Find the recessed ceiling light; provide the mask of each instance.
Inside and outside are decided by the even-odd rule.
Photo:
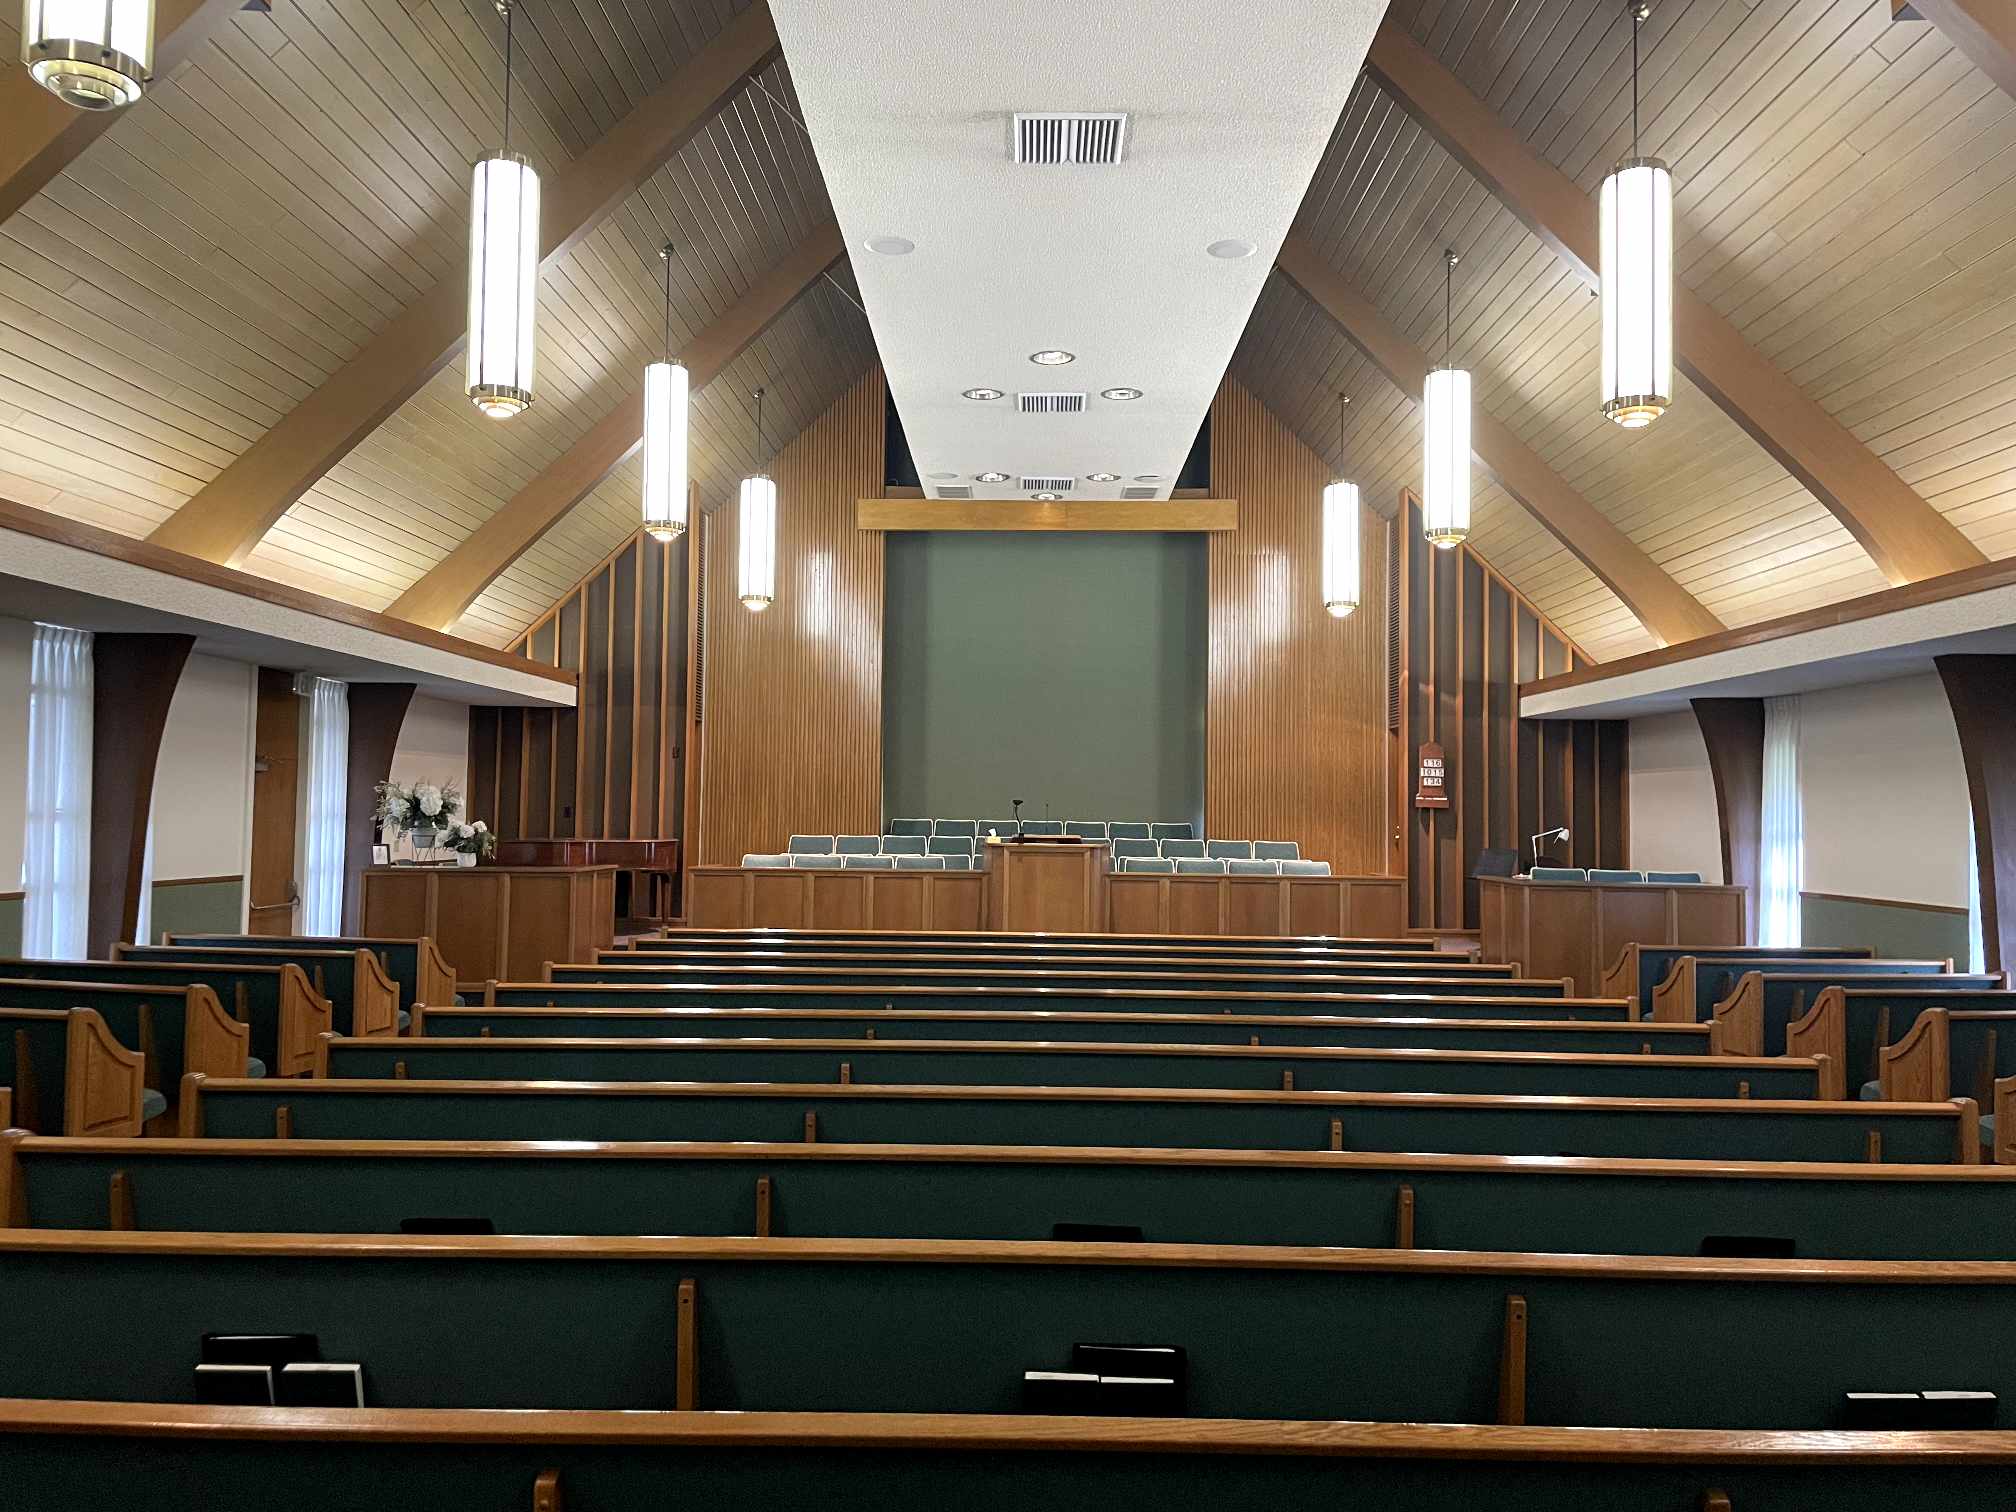
[[[1164,480],[1164,475],[1146,474],[1144,475],[1136,475],[1135,481],[1145,483],[1158,483]]]
[[[915,242],[901,236],[883,235],[869,238],[865,243],[868,249],[879,254],[890,256],[900,256],[910,254],[915,248]]]
[[[994,400],[1003,396],[1003,391],[996,388],[986,387],[976,387],[962,391],[962,396],[970,400]]]
[[[1008,481],[1010,475],[1004,472],[996,470],[991,470],[975,475],[975,481],[990,484],[996,484]]]
[[[1075,361],[1075,354],[1059,349],[1045,349],[1030,354],[1029,360],[1037,365],[1050,366],[1062,366]]]
[[[1057,492],[1036,492],[1031,497],[1037,501],[1057,501],[1061,497]]]
[[[1143,391],[1137,388],[1123,386],[1119,387],[1108,388],[1101,391],[1101,397],[1113,401],[1127,401],[1137,399],[1143,396]]]
[[[1087,475],[1088,481],[1104,483],[1119,481],[1119,475],[1109,472],[1097,472]]]
[[[928,475],[931,479],[942,481],[956,480],[959,476],[956,472],[944,471],[934,471]]]
[[[1225,260],[1238,260],[1251,256],[1256,250],[1255,243],[1241,239],[1229,238],[1212,242],[1206,250],[1212,257]]]

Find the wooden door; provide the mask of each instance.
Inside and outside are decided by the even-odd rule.
[[[294,693],[292,672],[262,667],[258,671],[249,899],[249,932],[280,936],[295,934],[296,903],[295,863],[298,816],[301,700]]]

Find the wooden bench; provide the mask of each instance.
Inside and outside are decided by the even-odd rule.
[[[1481,1019],[1416,1016],[1249,1015],[960,1009],[933,1011],[892,1008],[789,1010],[769,1008],[605,1007],[476,1007],[423,1010],[414,1032],[448,1037],[733,1036],[944,1040],[958,1038],[1206,1044],[1251,1044],[1690,1054],[1710,1053],[1712,1026],[1540,1018],[1553,1005],[1530,1003],[1531,1019]]]
[[[1679,960],[1691,955],[1711,955],[1724,960],[1838,960],[1874,958],[1875,951],[1868,947],[1808,947],[1704,946],[1700,945],[1660,946],[1632,943],[1624,946],[1617,960],[1603,972],[1599,985],[1599,995],[1625,997],[1649,1013],[1653,989],[1669,977]]]
[[[1931,1104],[1502,1096],[1164,1089],[376,1080],[225,1081],[185,1078],[179,1128],[183,1136],[332,1139],[714,1140],[1396,1151],[1671,1159],[1974,1164],[1980,1158],[1978,1110],[1970,1100]]]
[[[1944,1005],[1925,1007],[1911,1027],[1895,1044],[1880,1048],[1879,1090],[1884,1100],[1906,1101],[1917,1087],[1977,1087],[1984,1095],[1990,1112],[1982,1118],[1982,1139],[1992,1161],[2016,1166],[2016,1010],[1962,1011]]]
[[[431,938],[402,939],[361,936],[263,936],[253,935],[167,934],[163,941],[172,946],[215,946],[272,949],[340,950],[369,949],[399,991],[399,1006],[410,1012],[419,1003],[449,1004],[454,1001],[456,978],[453,966],[444,959]]]
[[[94,1010],[118,1043],[143,1055],[145,1088],[172,1095],[184,1074],[193,1071],[219,1077],[245,1077],[255,1069],[249,1051],[250,1029],[227,1014],[212,989],[203,984],[146,986],[88,981],[74,982],[28,979],[0,979],[0,1006],[62,1010],[77,1006]]]
[[[2016,1424],[2016,1355],[1953,1344],[2016,1334],[2016,1262],[1792,1261],[1291,1247],[928,1240],[107,1233],[0,1229],[0,1290],[10,1302],[0,1396],[171,1402],[188,1398],[202,1333],[279,1329],[317,1334],[327,1358],[363,1362],[369,1403],[383,1406],[1017,1413],[1024,1370],[1060,1368],[1078,1340],[1172,1344],[1188,1351],[1187,1410],[1193,1417],[1820,1430],[1840,1426],[1845,1392],[1953,1387],[1998,1393],[1997,1426]]]
[[[1833,1512],[1994,1506],[2016,1467],[2016,1444],[2007,1433],[1791,1432],[928,1414],[488,1411],[425,1409],[254,1409],[200,1405],[0,1400],[0,1449],[25,1508],[144,1505],[152,1512],[204,1512],[259,1505],[277,1483],[297,1512],[432,1512],[443,1507],[624,1512],[643,1507],[818,1507],[823,1512],[874,1512],[955,1504],[972,1512],[1051,1507],[1184,1505],[1207,1493],[1214,1508],[1405,1507],[1411,1512],[1473,1512],[1481,1506],[1621,1508],[1721,1512],[1823,1507]]]
[[[43,1134],[137,1136],[142,1130],[146,1091],[143,1055],[119,1044],[99,1015],[89,1008],[45,1009],[0,1007],[0,1085],[10,1090],[7,1118],[25,1129]]]
[[[1653,990],[1650,1017],[1655,1021],[1693,1022],[1709,1020],[1716,1004],[1734,995],[1744,974],[1798,978],[1811,993],[1827,985],[1852,984],[1871,977],[1885,984],[1899,977],[1942,977],[1946,986],[1987,989],[2006,987],[2007,979],[2001,974],[1954,974],[1950,960],[1905,960],[1867,959],[1816,963],[1809,961],[1738,960],[1720,957],[1690,956],[1681,958],[1665,981]]]
[[[36,1228],[397,1233],[408,1223],[483,1220],[498,1233],[871,1238],[1048,1239],[1060,1225],[1126,1226],[1144,1241],[1591,1253],[1775,1253],[1803,1258],[2016,1260],[2008,1203],[2016,1197],[2016,1168],[1512,1157],[1463,1155],[906,1145],[417,1141],[51,1139],[0,1134],[0,1220]]]
[[[271,1075],[301,1076],[312,1070],[318,1034],[331,1030],[333,1017],[330,1002],[316,993],[302,969],[292,964],[197,965],[162,961],[48,961],[13,959],[0,961],[0,978],[118,983],[155,987],[209,985],[234,1020],[249,1026],[249,1053],[264,1061]]]
[[[1412,975],[1437,968],[1445,963],[1417,952],[1371,952],[1303,957],[1119,954],[1099,954],[1063,946],[1042,953],[1021,948],[1012,952],[956,951],[935,952],[885,951],[760,950],[744,947],[661,947],[653,949],[617,948],[598,950],[592,964],[606,966],[677,966],[711,968],[773,966],[800,969],[890,970],[1117,971],[1163,974],[1298,975],[1350,974],[1361,966],[1412,967]],[[1511,977],[1518,973],[1508,964],[1484,974]],[[1477,964],[1452,954],[1445,964],[1466,967]]]
[[[508,1080],[686,1081],[1027,1086],[1166,1087],[1640,1097],[1817,1099],[1828,1079],[1819,1060],[1780,1057],[1554,1054],[1446,1050],[967,1041],[557,1038],[357,1039],[326,1035],[321,1040],[314,1074],[325,1077]]]
[[[360,1037],[397,1034],[400,1026],[399,990],[373,952],[366,949],[312,949],[254,946],[142,946],[114,945],[114,959],[187,965],[295,964],[306,974],[315,993],[332,1004],[332,1030]]]
[[[857,946],[876,952],[891,949],[1012,950],[1020,948],[1049,951],[1061,944],[1077,949],[1160,954],[1188,951],[1283,955],[1359,950],[1437,953],[1437,942],[1429,936],[1373,937],[1190,935],[1087,932],[1012,932],[1008,931],[682,928],[670,927],[632,939],[635,949],[646,950],[700,943],[786,948],[805,946],[823,949]]]
[[[1109,969],[1053,970],[1013,967],[948,969],[914,966],[887,969],[781,966],[688,967],[675,964],[602,965],[545,964],[545,979],[556,984],[703,984],[759,987],[772,985],[885,987],[901,985],[1033,989],[1044,988],[1221,990],[1279,995],[1331,992],[1416,992],[1484,994],[1531,989],[1552,996],[1569,996],[1566,984],[1558,978],[1523,984],[1510,967],[1460,964],[1423,969],[1408,963],[1358,963],[1336,973],[1244,974],[1189,970],[1179,966],[1162,972],[1117,966]]]

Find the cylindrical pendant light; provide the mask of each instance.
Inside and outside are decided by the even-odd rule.
[[[24,0],[22,29],[22,59],[34,80],[74,107],[97,111],[116,109],[138,100],[151,76],[155,21],[153,0]]]
[[[1340,478],[1327,484],[1322,493],[1322,562],[1321,583],[1324,608],[1332,617],[1343,618],[1357,607],[1360,596],[1360,499],[1357,484]],[[1340,449],[1345,431],[1345,412],[1350,398],[1340,392]]]
[[[1647,0],[1626,0],[1632,23],[1632,153],[1602,182],[1599,207],[1601,268],[1603,414],[1627,429],[1648,426],[1670,406],[1672,390],[1673,211],[1671,174],[1662,160],[1639,155],[1639,25],[1650,15]]]
[[[1451,549],[1469,535],[1471,514],[1470,432],[1471,428],[1471,374],[1450,364],[1449,355],[1453,300],[1453,270],[1460,259],[1454,250],[1445,251],[1445,348],[1443,362],[1430,372],[1425,383],[1423,416],[1424,432],[1423,511],[1424,538],[1438,548]]]
[[[505,420],[523,411],[533,399],[535,318],[539,263],[540,182],[527,157],[509,149],[512,42],[512,9],[506,0],[498,0],[497,9],[505,20],[503,146],[474,165],[470,241],[467,394],[486,416]]]
[[[664,316],[664,359],[645,368],[643,415],[642,515],[643,527],[654,539],[667,543],[687,529],[688,475],[688,417],[689,379],[686,367],[672,358],[670,337],[672,244],[668,243],[659,254],[665,263]]]
[[[756,427],[758,470],[742,480],[740,487],[738,532],[739,548],[738,594],[742,605],[753,611],[763,611],[775,598],[777,489],[774,481],[759,468],[763,449],[762,406],[765,389],[757,387],[752,396],[756,402]]]

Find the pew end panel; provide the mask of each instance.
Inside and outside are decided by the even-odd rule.
[[[1822,990],[1807,1013],[1789,1026],[1784,1051],[1787,1055],[1829,1059],[1839,1069],[1844,1085],[1847,1074],[1846,998],[1844,990],[1836,985]]]
[[[1895,1043],[1879,1050],[1879,1083],[1884,1101],[1943,1102],[1950,1099],[1950,1023],[1947,1009],[1931,1008],[1922,1012],[1913,1027]]]
[[[1958,1123],[1956,1134],[1955,1165],[1978,1165],[1982,1163],[1981,1144],[1981,1119],[1979,1105],[1974,1099],[1961,1097],[1951,1100],[1958,1111]]]
[[[68,1010],[64,1133],[71,1136],[138,1137],[142,1129],[142,1101],[145,1084],[145,1056],[118,1043],[100,1015],[88,1008]]]
[[[1692,955],[1679,958],[1665,979],[1653,986],[1648,1016],[1655,1022],[1693,1022],[1696,1017],[1696,963]]]
[[[4,1105],[6,1089],[0,1087],[0,1228],[24,1228],[28,1226],[25,1174],[22,1170],[18,1152],[19,1142],[29,1137],[28,1132],[7,1126],[8,1113]]]
[[[180,1084],[177,1110],[177,1137],[183,1139],[195,1139],[204,1137],[202,1094],[207,1079],[201,1072],[184,1074]]]
[[[199,984],[189,987],[187,994],[184,1071],[234,1078],[246,1077],[248,1069],[250,1029],[225,1010],[220,999],[211,988]]]
[[[1994,1087],[1992,1160],[1997,1164],[2016,1165],[2016,1076],[1996,1080]]]
[[[315,992],[305,972],[297,964],[283,964],[280,1015],[280,1066],[276,1069],[278,1075],[291,1077],[314,1074],[319,1036],[334,1033],[333,1006],[328,1000]]]
[[[376,954],[368,949],[360,948],[354,952],[352,1015],[352,1033],[360,1037],[380,1037],[398,1034],[399,989]]]
[[[12,1128],[12,1088],[5,1086],[0,1086],[0,1131]]]
[[[1713,1005],[1710,1021],[1710,1053],[1759,1056],[1765,1055],[1763,979],[1760,972],[1743,973],[1733,993]]]
[[[450,1006],[455,1000],[458,977],[454,965],[446,960],[432,938],[422,935],[417,941],[418,967],[416,989],[416,1008],[420,1002]]]
[[[1632,1019],[1636,1019],[1641,1009],[1638,990],[1639,948],[1638,943],[1633,942],[1623,945],[1616,961],[1604,970],[1600,978],[1597,996],[1623,998],[1630,1002]]]

